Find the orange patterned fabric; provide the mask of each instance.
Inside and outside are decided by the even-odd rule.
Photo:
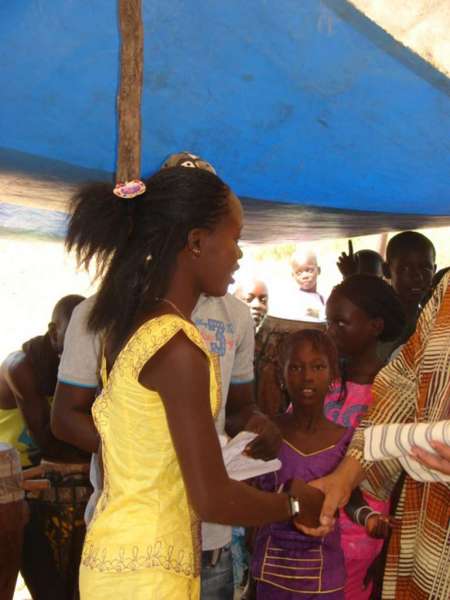
[[[386,498],[390,493],[401,471],[399,460],[391,460],[372,463],[365,461],[363,456],[364,440],[364,429],[368,426],[386,423],[431,422],[450,418],[450,272],[443,279],[419,319],[416,331],[397,358],[379,373],[373,385],[374,404],[356,432],[347,453],[359,461],[367,473],[366,488],[381,498]],[[383,600],[420,600],[431,599],[442,600],[450,598],[450,487],[448,483],[424,483],[415,481],[407,475],[396,514],[400,521],[399,526],[394,529],[389,548],[383,586]]]

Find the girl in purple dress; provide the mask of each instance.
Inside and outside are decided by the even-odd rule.
[[[324,415],[323,408],[324,399],[337,373],[337,355],[333,344],[325,334],[317,330],[303,330],[288,337],[283,348],[282,361],[285,386],[292,405],[292,412],[280,416],[277,421],[283,435],[283,443],[279,456],[282,462],[281,471],[260,478],[259,483],[264,489],[279,490],[293,478],[311,481],[333,471],[343,457],[353,431],[329,421]],[[259,530],[256,538],[251,571],[256,583],[256,600],[320,599],[325,600],[342,600],[344,596],[345,574],[344,558],[340,542],[339,527],[323,538],[315,538],[302,534],[288,522],[281,522],[263,527]]]

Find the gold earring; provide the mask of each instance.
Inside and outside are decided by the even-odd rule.
[[[191,249],[191,251],[196,259],[197,258],[200,256],[200,249],[195,247]]]

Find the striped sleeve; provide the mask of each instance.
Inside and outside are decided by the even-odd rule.
[[[367,478],[363,485],[368,491],[383,499],[388,497],[401,471],[401,466],[398,459],[389,460],[380,462],[369,462],[364,459],[364,430],[369,426],[390,423],[406,423],[415,421],[417,417],[423,416],[418,414],[419,380],[419,373],[425,345],[437,316],[443,297],[448,285],[450,277],[446,276],[421,314],[415,332],[405,345],[397,358],[380,371],[375,379],[372,390],[374,398],[374,403],[356,431],[346,455],[354,457],[359,462],[366,472]]]

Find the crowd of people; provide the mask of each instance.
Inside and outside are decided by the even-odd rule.
[[[385,259],[372,250],[349,251],[336,258],[343,278],[326,299],[316,290],[321,264],[313,251],[299,247],[289,262],[297,289],[283,327],[271,321],[269,284],[253,276],[229,293],[242,253],[238,246],[244,218],[239,200],[208,162],[187,153],[173,154],[145,184],[146,192],[130,200],[115,196],[111,185],[98,183],[83,186],[72,200],[66,246],[84,267],[96,265],[99,288],[90,298],[70,295],[56,303],[47,332],[29,341],[3,361],[0,376],[0,439],[19,451],[23,470],[36,468],[48,487],[28,492],[21,518],[14,523],[21,539],[0,528],[0,598],[10,599],[19,568],[34,600],[173,599],[232,600],[237,586],[247,585],[242,597],[259,600],[318,599],[450,599],[450,431],[442,439],[411,434],[406,455],[387,455],[385,461],[367,460],[366,440],[385,450],[386,437],[377,426],[450,422],[450,276],[446,268],[437,274],[433,242],[418,232],[404,231],[389,240]],[[253,432],[242,453],[263,467],[261,475],[239,482],[228,475],[220,441],[244,431]],[[279,469],[264,469],[276,457]]]

